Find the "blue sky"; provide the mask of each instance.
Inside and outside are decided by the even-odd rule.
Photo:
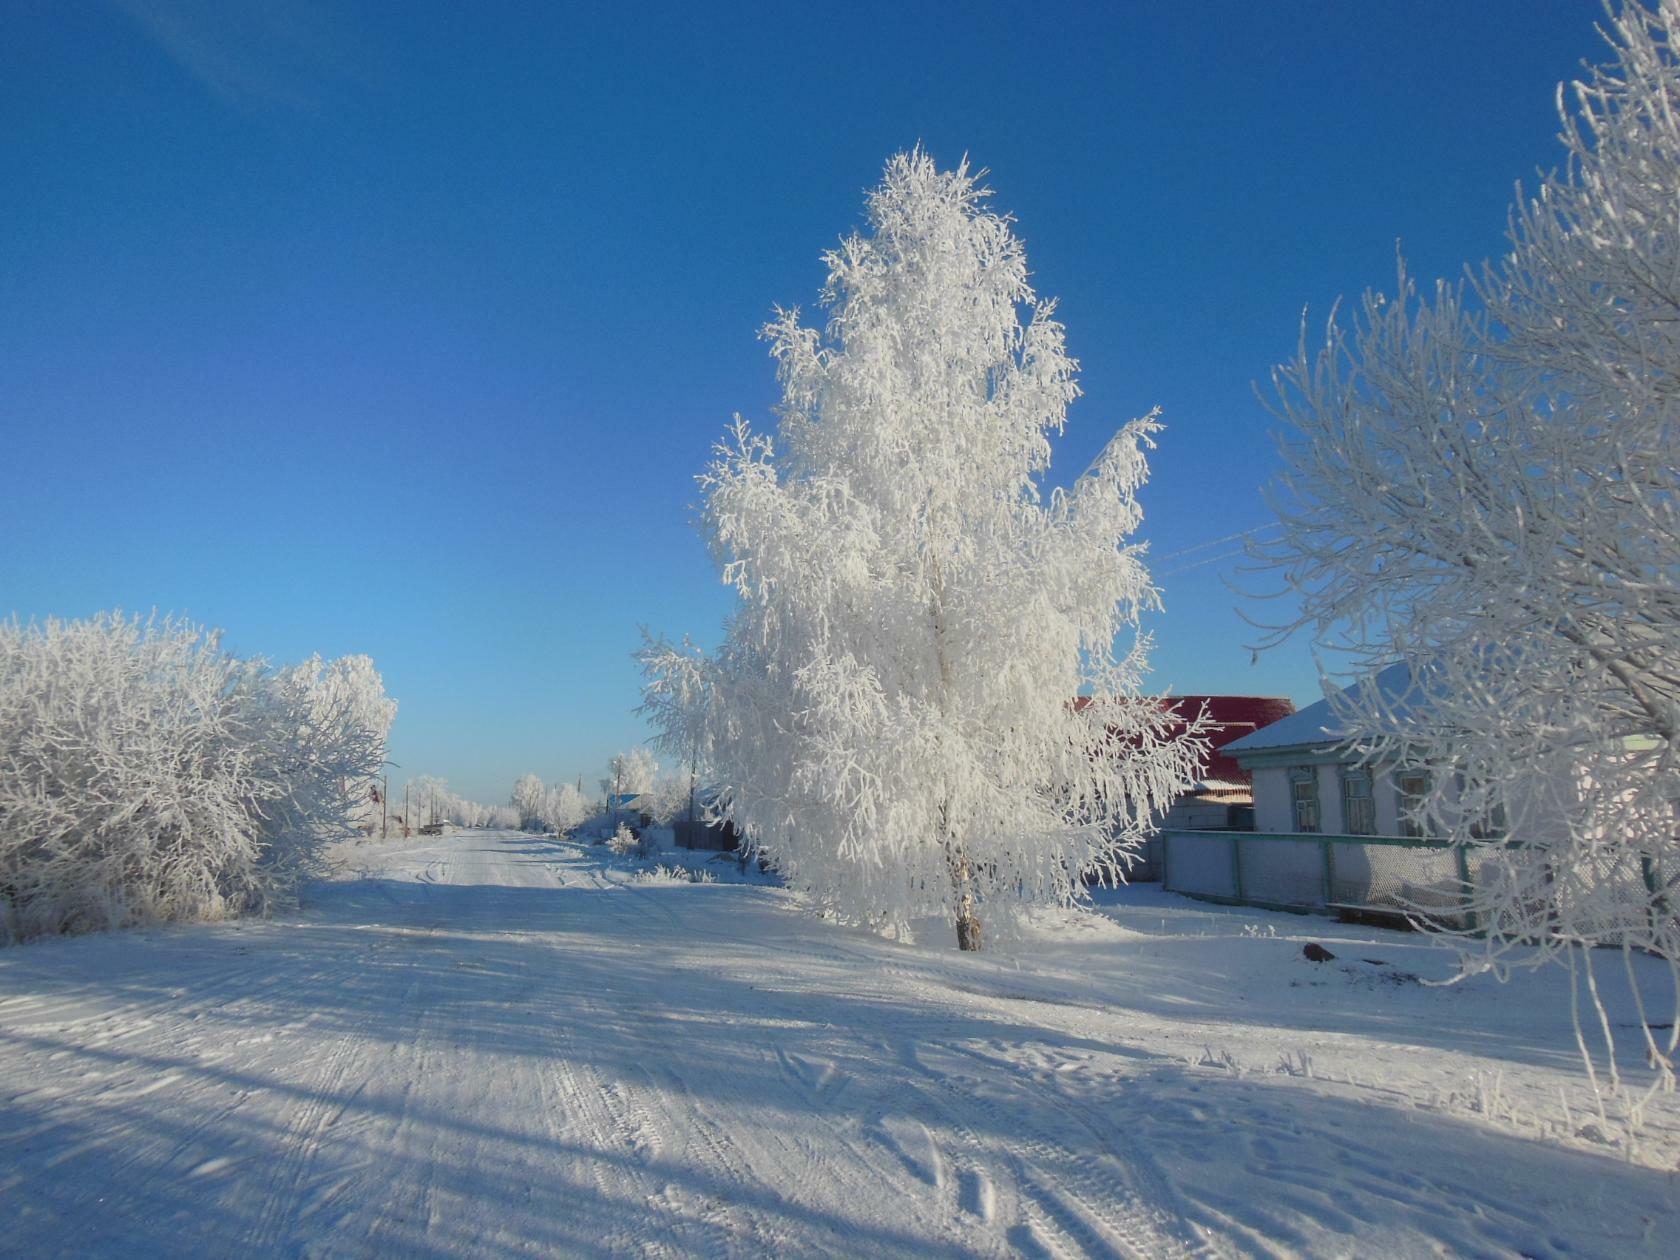
[[[1076,476],[1119,424],[1158,403],[1168,424],[1145,499],[1145,534],[1162,557],[1266,522],[1260,487],[1273,475],[1272,425],[1251,387],[1293,348],[1303,306],[1318,320],[1338,296],[1392,284],[1396,240],[1425,279],[1499,251],[1513,183],[1556,161],[1554,87],[1601,53],[1597,1],[1092,5],[344,5],[26,0],[8,5],[0,88],[0,614],[82,616],[107,607],[176,610],[225,629],[234,649],[277,658],[369,652],[402,705],[391,754],[408,772],[440,774],[475,799],[503,800],[519,772],[594,780],[609,754],[643,739],[631,652],[641,623],[714,642],[730,604],[691,525],[695,475],[732,412],[765,422],[776,386],[756,331],[775,303],[812,305],[823,278],[819,253],[853,227],[888,155],[921,141],[944,166],[969,153],[1017,220],[1040,293],[1057,297],[1084,385],[1051,475]],[[1251,659],[1225,563],[1216,547],[1159,563],[1168,611],[1155,619],[1157,682],[1177,691],[1317,695],[1305,644]]]

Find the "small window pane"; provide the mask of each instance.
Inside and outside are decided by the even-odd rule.
[[[1364,769],[1343,770],[1341,782],[1342,786],[1343,817],[1345,833],[1355,835],[1374,835],[1376,830],[1374,801],[1369,771]]]
[[[1296,831],[1317,833],[1320,829],[1316,773],[1311,767],[1291,771],[1291,785]]]
[[[1397,776],[1399,831],[1403,837],[1421,838],[1426,834],[1421,818],[1424,803],[1429,793],[1428,776],[1421,772],[1404,772]]]

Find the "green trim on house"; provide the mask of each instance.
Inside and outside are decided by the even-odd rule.
[[[1346,745],[1299,745],[1229,754],[1243,770],[1311,765],[1337,765],[1348,764],[1353,760]]]

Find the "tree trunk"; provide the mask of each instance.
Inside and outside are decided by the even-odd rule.
[[[959,949],[963,951],[979,951],[982,947],[982,924],[975,912],[976,904],[971,883],[971,872],[966,852],[955,843],[948,830],[948,808],[941,807],[941,825],[946,829],[945,845],[948,867],[957,908],[956,926]]]
[[[980,919],[973,913],[971,899],[965,898],[964,907],[959,914],[956,923],[958,945],[961,951],[980,951],[982,947],[982,927]]]

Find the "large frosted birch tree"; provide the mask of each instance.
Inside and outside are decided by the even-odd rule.
[[[722,806],[737,828],[819,907],[845,921],[904,931],[913,919],[937,914],[954,923],[961,948],[980,948],[982,915],[1079,899],[1084,871],[1108,869],[1193,776],[1203,749],[1197,728],[1186,731],[1140,690],[1148,644],[1137,618],[1157,602],[1134,534],[1155,415],[1125,425],[1071,489],[1044,487],[1051,446],[1079,389],[1053,304],[1035,298],[1021,244],[966,165],[944,172],[921,150],[895,156],[868,202],[868,225],[827,254],[826,328],[804,326],[797,310],[780,311],[764,331],[783,386],[774,438],[737,419],[703,477],[703,529],[740,604],[715,655],[653,639],[643,648],[647,706],[669,752],[697,760],[725,789]]]
[[[1461,286],[1440,285],[1421,299],[1403,270],[1395,296],[1367,294],[1350,325],[1332,317],[1324,345],[1301,351],[1276,377],[1288,473],[1276,494],[1283,541],[1263,551],[1300,599],[1300,618],[1278,636],[1303,630],[1368,670],[1397,657],[1411,661],[1415,687],[1402,697],[1365,685],[1340,700],[1348,727],[1371,755],[1414,768],[1429,789],[1412,802],[1417,823],[1464,846],[1477,875],[1469,894],[1482,936],[1465,943],[1473,968],[1558,959],[1589,968],[1594,944],[1654,952],[1680,968],[1680,375],[1680,1],[1664,0],[1654,8],[1628,2],[1611,17],[1614,61],[1558,95],[1566,164],[1511,212],[1509,253]],[[1676,1035],[1673,1019],[1639,1023],[1663,1084],[1672,1085]]]

